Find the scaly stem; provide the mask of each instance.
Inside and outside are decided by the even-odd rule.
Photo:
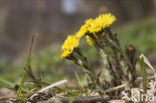
[[[113,72],[112,68],[110,67],[110,63],[108,57],[109,56],[105,53],[104,49],[105,47],[103,45],[102,41],[100,41],[100,39],[95,38],[93,34],[88,34],[90,33],[86,34],[91,37],[94,41],[94,45],[100,56],[102,57],[105,71],[108,71],[109,75],[112,76],[113,79],[111,80],[115,81],[116,77],[115,79],[115,74]],[[109,81],[107,77],[106,79],[108,81]],[[103,32],[99,33],[99,36],[101,33]]]
[[[120,70],[121,73],[119,74],[122,74],[122,78],[127,84],[127,86],[125,87],[129,88],[129,81],[128,83],[129,79],[129,75],[128,77],[129,73],[128,75],[129,70],[128,72],[126,64],[125,61],[125,59],[123,54],[122,49],[120,45],[120,43],[116,36],[118,35],[112,33],[110,29],[111,28],[106,28],[105,31],[107,32],[110,39],[112,43],[110,44],[114,44],[113,43],[115,44],[111,46],[112,50],[113,50],[115,55],[116,63],[120,65],[118,66]]]

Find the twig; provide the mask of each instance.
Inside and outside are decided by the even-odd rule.
[[[110,100],[110,98],[106,96],[92,96],[78,97],[72,97],[74,98],[69,97],[65,97],[55,96],[57,97],[52,97],[48,100],[40,102],[37,103],[53,103],[56,99],[57,98],[63,102],[63,103],[67,103],[72,99],[73,100],[72,103],[86,103],[90,102],[105,101],[103,102]],[[113,92],[117,90],[122,89],[126,87],[126,84],[122,84],[122,85],[117,86],[107,90],[105,90],[105,93],[108,93]],[[47,87],[40,90],[40,92],[42,92],[53,87],[52,85],[59,86],[55,84],[60,84],[58,82],[56,83],[51,85]],[[153,79],[156,77],[154,76],[151,76],[147,77],[147,80]],[[136,82],[139,83],[142,81],[142,78],[138,78]],[[37,94],[38,93],[35,94],[30,97],[30,99],[33,99],[33,96],[35,97]]]
[[[126,82],[125,84],[120,85],[107,90],[104,91],[107,93],[112,92],[125,87],[126,86]]]
[[[56,99],[57,98],[62,102],[65,103],[70,103],[68,102],[72,100],[72,103],[84,103],[97,102],[101,102],[99,101],[105,102],[111,99],[107,96],[86,96],[84,97],[72,97],[74,98],[68,97],[62,97],[51,98],[47,101],[37,102],[40,103],[54,103],[54,102]]]
[[[15,95],[11,96],[4,96],[0,97],[0,101],[7,100],[10,98],[15,98],[17,96]]]
[[[106,94],[107,93],[115,91],[119,89],[125,88],[126,84],[123,84],[118,86],[105,90]],[[148,79],[146,80],[155,79],[155,75],[154,76],[150,76],[146,78]],[[139,83],[142,81],[142,78],[139,78],[139,80],[138,78],[136,82]]]
[[[147,80],[155,79],[155,75],[147,77]],[[142,79],[143,78],[139,77],[136,82],[138,83],[142,81]]]
[[[31,100],[39,93],[43,93],[43,92],[52,88],[56,86],[62,85],[63,84],[67,82],[67,80],[63,80],[58,82],[57,82],[46,87],[40,90],[36,93],[31,96],[30,99]]]
[[[67,80],[63,80],[58,82],[57,82],[53,84],[51,84],[51,85],[44,88],[37,92],[43,92],[47,90],[56,86],[62,85],[63,84],[67,82]]]

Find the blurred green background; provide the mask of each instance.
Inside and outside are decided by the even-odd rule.
[[[0,29],[0,87],[4,87],[4,83],[1,79],[16,83],[20,81],[24,72],[24,67],[26,63],[30,41],[32,33],[36,32],[40,34],[35,38],[31,63],[32,69],[36,76],[42,78],[43,81],[49,83],[63,79],[68,79],[72,80],[75,78],[74,73],[75,71],[81,74],[81,72],[77,66],[73,65],[73,63],[67,60],[60,59],[61,50],[61,46],[63,42],[68,34],[72,34],[79,30],[79,29],[86,19],[97,17],[96,16],[101,13],[110,12],[116,16],[117,20],[112,26],[112,32],[117,33],[123,49],[124,50],[125,46],[129,44],[133,44],[137,50],[137,55],[140,55],[142,53],[149,57],[153,65],[156,64],[155,54],[156,48],[156,11],[155,7],[156,5],[156,0],[91,0],[10,0],[0,0],[0,22],[1,20]],[[81,43],[82,52],[88,57],[89,63],[94,69],[99,69],[101,64],[99,60],[99,55],[96,53],[94,48],[88,46],[84,39]]]

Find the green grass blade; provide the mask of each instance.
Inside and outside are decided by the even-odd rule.
[[[144,60],[144,58],[142,56],[140,59],[141,73],[142,71],[143,84],[144,93],[147,93],[147,80],[146,67]]]
[[[75,74],[77,82],[79,88],[81,88],[81,83],[80,78],[77,73],[76,71]]]
[[[81,85],[81,80],[78,74],[77,73],[76,71],[75,74],[77,81],[78,88],[79,88],[82,94],[84,90],[83,85]]]
[[[4,86],[5,84],[5,87],[12,88],[14,88],[14,84],[0,77],[0,84],[1,82]]]
[[[23,77],[18,91],[17,94],[17,99],[21,100],[20,99],[22,98],[20,98],[21,96],[21,92],[23,88],[24,83],[27,75],[28,70],[30,66],[31,56],[32,49],[35,36],[35,34],[33,34],[30,46],[29,51],[28,58],[27,59],[27,63]]]

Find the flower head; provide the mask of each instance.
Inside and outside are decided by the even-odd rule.
[[[116,20],[115,16],[109,13],[105,14],[102,14],[97,17],[98,18],[93,19],[89,19],[85,21],[85,23],[80,29],[77,33],[76,35],[78,39],[79,38],[80,38],[85,35],[87,31],[91,33],[93,33],[96,38],[97,38],[97,34],[96,36],[95,33],[99,32],[100,31],[104,28],[108,27]]]
[[[89,23],[88,31],[91,33],[95,33],[100,31],[104,28],[108,27],[116,20],[115,16],[111,15],[113,14],[108,13],[106,14],[102,14],[97,17],[97,18],[87,21],[86,23]]]
[[[63,51],[61,55],[61,58],[64,58],[70,54],[71,54],[75,47],[76,49],[79,45],[79,39],[75,36],[77,35],[68,35],[68,36],[64,43],[62,47],[62,51]]]
[[[115,16],[109,13],[105,14],[102,14],[97,17],[98,18],[93,19],[89,19],[85,21],[85,23],[76,34],[77,35],[69,35],[65,41],[62,47],[62,51],[63,51],[61,55],[61,58],[64,58],[73,52],[74,48],[77,48],[79,46],[79,42],[80,38],[84,36],[87,32],[91,33],[96,38],[94,39],[98,39],[98,33],[96,32],[100,32],[103,29],[108,27],[116,20]],[[88,43],[90,46],[94,46],[94,41],[90,36],[86,35],[86,39]],[[103,38],[104,34],[104,33],[102,33],[101,35]]]
[[[68,36],[64,43],[62,47],[62,50],[68,50],[73,51],[73,49],[79,46],[79,39],[75,36],[77,35],[68,35]]]
[[[102,14],[98,16],[95,20],[95,21],[97,25],[98,26],[102,28],[104,28],[108,27],[116,20],[115,16],[110,13],[106,13],[108,14]]]
[[[88,24],[84,24],[77,33],[77,35],[76,33],[77,38],[81,38],[82,37],[86,34],[88,26],[90,26]]]
[[[66,50],[62,52],[61,57],[62,58],[64,58],[71,54],[72,52],[68,50]]]

